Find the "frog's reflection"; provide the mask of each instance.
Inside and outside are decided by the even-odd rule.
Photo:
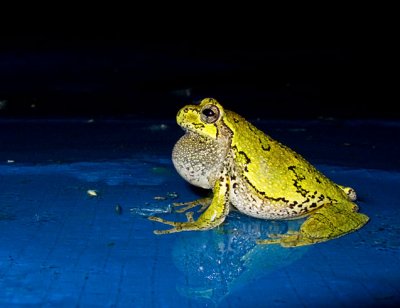
[[[182,282],[177,285],[177,289],[180,294],[193,299],[205,299],[217,303],[233,291],[273,271],[286,266],[302,256],[309,247],[289,248],[284,248],[279,245],[256,245],[256,239],[267,238],[269,234],[280,234],[292,230],[296,230],[302,221],[271,221],[259,220],[237,214],[232,214],[227,222],[217,229],[204,232],[198,232],[180,233],[175,243],[173,251],[173,259],[176,266],[183,274]]]

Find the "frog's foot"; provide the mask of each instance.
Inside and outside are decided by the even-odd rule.
[[[208,230],[213,228],[221,224],[225,218],[227,213],[222,216],[211,216],[211,218],[206,216],[200,216],[198,220],[195,221],[193,218],[193,212],[187,212],[186,214],[187,222],[177,222],[166,220],[162,218],[153,216],[148,217],[149,220],[154,221],[173,226],[173,228],[166,230],[154,230],[153,232],[158,235],[178,232],[185,231]]]
[[[273,236],[269,239],[261,240],[256,241],[259,244],[279,244],[284,247],[293,247],[314,244],[330,240],[344,235],[357,230],[366,224],[369,219],[366,215],[356,212],[357,207],[354,203],[345,201],[347,202],[326,205],[312,213],[301,226],[299,232],[292,232],[281,235]]]
[[[179,209],[175,209],[175,212],[180,213],[182,213],[188,211],[188,210],[200,205],[201,206],[198,211],[199,213],[204,211],[210,206],[212,199],[211,197],[207,197],[205,198],[199,199],[191,202],[173,203],[173,206],[174,208],[183,206],[183,207]]]
[[[193,218],[193,212],[187,212],[186,214],[187,222],[175,222],[163,219],[159,217],[151,216],[148,217],[149,220],[158,222],[173,226],[174,226],[174,228],[167,230],[154,230],[153,232],[156,234],[167,234],[181,231],[185,231],[182,229],[185,228],[185,230],[191,230],[190,228],[190,224],[192,224],[195,222]]]
[[[189,212],[186,214],[187,222],[175,222],[152,216],[148,217],[150,220],[173,226],[173,228],[166,230],[155,230],[154,234],[166,234],[184,231],[203,230],[207,230],[216,227],[222,223],[229,212],[230,207],[229,198],[229,178],[225,177],[216,181],[213,191],[214,195],[210,205],[199,217],[196,221],[193,218],[193,213]],[[183,209],[187,211],[187,208]]]

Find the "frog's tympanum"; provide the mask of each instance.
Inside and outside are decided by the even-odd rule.
[[[265,134],[236,113],[225,109],[214,99],[206,98],[198,105],[187,105],[177,113],[177,122],[186,132],[173,149],[172,160],[179,174],[191,184],[213,191],[213,197],[175,205],[183,207],[177,212],[183,212],[200,204],[202,213],[197,220],[193,219],[192,212],[186,212],[187,222],[175,222],[152,216],[148,219],[173,226],[171,229],[153,231],[157,234],[196,230],[208,230],[222,224],[232,207],[247,215],[261,219],[286,220],[307,217],[298,231],[258,240],[258,244],[280,244],[287,247],[307,245],[321,242],[336,238],[361,228],[368,220],[367,216],[358,212],[358,206],[353,202],[356,198],[355,190],[334,183],[298,154]]]

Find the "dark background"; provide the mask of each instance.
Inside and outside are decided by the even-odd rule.
[[[132,36],[95,35],[83,37],[32,34],[13,36],[3,36],[0,41],[0,117],[38,117],[113,116],[173,118],[180,107],[206,97],[213,97],[219,100],[225,108],[234,110],[246,117],[311,119],[316,118],[374,118],[397,119],[400,115],[386,98],[380,93],[378,84],[382,76],[376,74],[379,64],[379,56],[371,49],[354,47],[317,47],[313,46],[285,47],[264,44],[258,39],[233,39],[222,40],[192,39],[188,40],[154,39],[136,39]]]

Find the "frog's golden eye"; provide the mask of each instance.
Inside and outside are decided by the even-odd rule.
[[[219,118],[220,115],[220,111],[217,106],[213,105],[206,105],[201,111],[201,120],[206,123],[209,124],[215,123]]]

